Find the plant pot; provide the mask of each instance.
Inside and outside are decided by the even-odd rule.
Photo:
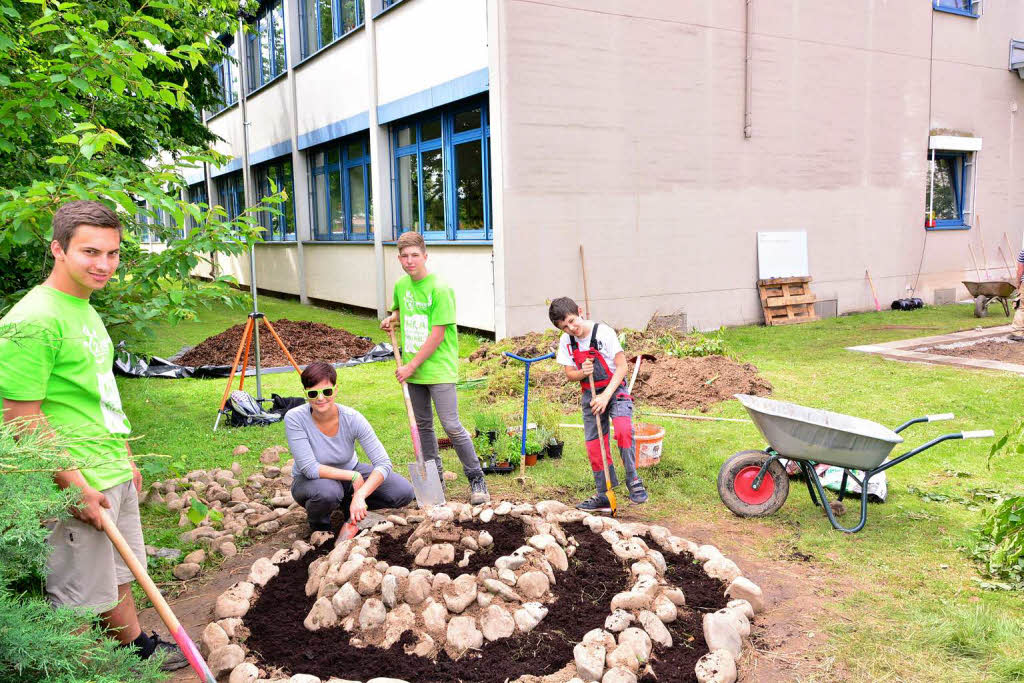
[[[560,459],[562,456],[564,446],[564,442],[559,441],[555,444],[549,444],[547,447],[547,455],[551,458]]]
[[[510,467],[510,463],[506,460],[507,461],[501,461],[496,463],[495,466],[501,468],[505,468]]]
[[[547,457],[548,448],[545,444],[537,455],[538,459],[542,459],[546,457]]]
[[[498,433],[496,430],[490,430],[482,433],[479,429],[475,429],[475,436],[478,437],[482,434],[486,434],[488,439],[489,443],[493,445],[497,441]]]
[[[535,454],[528,454],[524,456],[525,460],[525,466],[530,467],[535,466],[539,455]]]

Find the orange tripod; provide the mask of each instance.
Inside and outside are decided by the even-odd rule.
[[[244,348],[244,359],[239,381],[238,390],[243,389],[248,364],[250,348],[254,335],[259,333],[256,329],[257,321],[262,320],[297,373],[301,373],[299,366],[277,333],[269,320],[262,313],[252,312],[248,316],[230,372],[213,430],[217,430],[221,416],[226,413],[225,409],[231,390],[231,386],[240,360],[243,356]],[[259,364],[258,339],[257,341],[256,364],[257,377],[260,370]],[[258,396],[257,400],[261,400]]]

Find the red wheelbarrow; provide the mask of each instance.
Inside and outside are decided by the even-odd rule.
[[[944,434],[891,460],[887,460],[892,449],[904,439],[897,434],[913,424],[954,419],[951,413],[925,416],[910,420],[892,430],[873,421],[756,396],[737,394],[736,397],[747,410],[752,420],[769,444],[766,449],[741,451],[731,456],[721,467],[717,481],[720,498],[731,511],[740,517],[759,517],[773,514],[784,504],[789,492],[789,478],[780,459],[788,459],[797,463],[805,476],[808,492],[814,505],[822,505],[832,526],[838,530],[855,534],[866,524],[869,480],[874,476],[944,441],[956,439],[983,438],[995,436],[992,430],[968,431]],[[843,468],[838,500],[845,498],[848,480],[852,479],[860,486],[861,510],[859,523],[851,528],[842,527],[834,516],[815,468],[818,463]]]

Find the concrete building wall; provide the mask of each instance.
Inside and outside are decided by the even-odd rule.
[[[417,0],[381,15],[376,21],[377,43],[378,104],[389,103],[461,77],[488,65],[487,31],[487,3],[483,0]]]
[[[364,31],[357,31],[333,44],[299,65],[295,71],[297,90],[301,98],[298,114],[299,135],[305,135],[336,122],[348,119],[367,111],[369,104],[366,73],[368,58],[367,42]]]
[[[908,285],[930,303],[934,288],[958,286],[969,260],[967,242],[977,243],[979,231],[924,231],[929,130],[941,126],[970,130],[984,139],[976,200],[992,261],[1000,232],[1024,224],[1020,201],[1009,188],[1021,185],[1021,171],[1011,164],[1024,150],[1012,127],[1011,101],[1023,99],[1024,83],[1006,68],[1010,34],[1024,35],[1021,10],[1009,0],[990,0],[980,20],[933,11],[929,3],[801,1],[782,6],[755,1],[752,43],[752,138],[744,139],[745,2],[655,3],[500,0],[498,67],[501,94],[503,243],[506,331],[512,335],[546,326],[545,299],[560,295],[583,296],[578,247],[584,243],[593,315],[618,326],[640,326],[655,312],[687,311],[691,325],[703,327],[761,321],[757,292],[757,231],[807,230],[812,288],[820,299],[837,299],[839,311],[864,310],[873,304],[864,272],[869,267],[883,301],[906,295]]]
[[[249,96],[247,109],[250,126],[250,153],[255,153],[290,140],[290,128],[288,118],[290,109],[289,86],[287,79],[291,75],[287,75],[262,88]]]

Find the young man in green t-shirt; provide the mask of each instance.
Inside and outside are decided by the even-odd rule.
[[[131,588],[133,576],[101,528],[104,509],[125,538],[140,562],[146,564],[138,500],[143,478],[133,462],[126,438],[130,433],[112,370],[114,348],[99,316],[88,302],[92,293],[104,287],[118,266],[122,227],[115,213],[99,202],[77,201],[62,205],[54,215],[51,248],[55,266],[43,284],[31,289],[0,322],[0,327],[9,333],[0,335],[0,393],[5,421],[18,420],[21,429],[44,430],[74,437],[66,452],[80,468],[55,472],[54,481],[61,490],[71,487],[81,490],[81,501],[69,510],[74,517],[57,523],[47,540],[52,547],[47,566],[46,593],[52,605],[94,609],[110,634],[126,647],[134,647],[144,660],[156,653],[163,656],[162,669],[173,670],[188,665],[178,646],[141,632]]]
[[[381,322],[381,329],[389,330],[394,325],[400,324],[402,332],[402,365],[395,370],[398,381],[407,383],[420,436],[424,459],[436,464],[439,476],[443,475],[443,466],[438,450],[431,404],[432,400],[442,426],[450,438],[470,484],[470,504],[478,505],[490,500],[481,466],[470,435],[459,420],[455,384],[458,378],[458,342],[454,291],[442,278],[427,271],[425,242],[418,232],[405,232],[397,241],[400,262],[406,274],[395,283],[392,313]]]

